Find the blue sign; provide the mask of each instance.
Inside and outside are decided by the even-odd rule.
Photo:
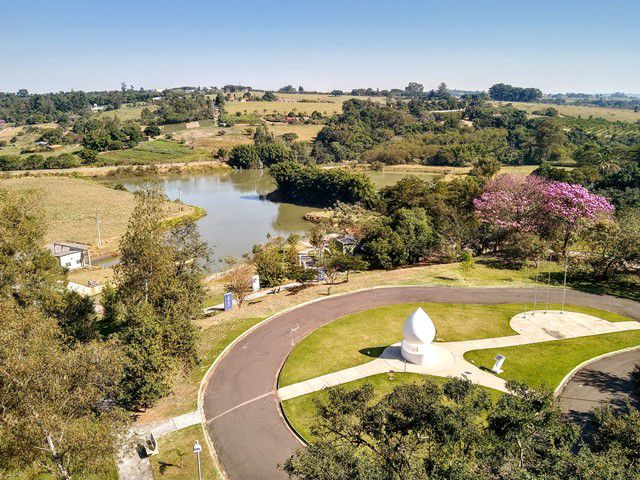
[[[224,311],[231,310],[233,306],[233,294],[230,292],[224,294]]]

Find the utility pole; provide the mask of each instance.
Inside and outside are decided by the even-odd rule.
[[[98,213],[96,213],[96,219],[97,239],[97,243],[98,247],[101,247],[102,243],[101,238],[101,232],[100,227],[101,221]]]

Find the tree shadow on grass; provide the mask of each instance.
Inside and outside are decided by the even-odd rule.
[[[377,358],[381,356],[383,352],[387,347],[388,346],[378,346],[374,347],[369,347],[362,349],[359,350],[359,353],[366,356],[373,358]]]

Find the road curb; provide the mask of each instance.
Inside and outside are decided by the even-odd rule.
[[[595,362],[601,359],[617,355],[618,354],[640,349],[640,345],[630,347],[610,352],[594,357],[583,362],[578,365],[571,370],[563,379],[554,391],[554,396],[558,397],[566,385],[573,376],[579,371],[590,364]]]

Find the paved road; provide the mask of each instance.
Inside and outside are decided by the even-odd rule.
[[[624,408],[628,401],[640,409],[640,401],[635,394],[630,375],[636,364],[640,364],[640,348],[603,358],[590,363],[574,374],[564,387],[560,394],[560,399],[564,412],[589,431],[589,424],[593,417],[593,412],[598,406],[611,405],[616,408]]]
[[[274,479],[287,478],[277,467],[301,444],[284,423],[276,394],[277,374],[295,344],[315,329],[341,316],[366,309],[390,304],[417,302],[474,303],[479,304],[524,303],[525,289],[502,288],[408,287],[394,287],[368,290],[324,299],[276,316],[261,325],[236,343],[217,364],[204,387],[203,404],[207,432],[213,444],[222,467],[230,479]],[[566,303],[600,308],[627,315],[640,321],[640,305],[633,301],[567,290]],[[550,302],[560,304],[561,290],[553,289]],[[527,292],[531,299],[531,289]]]

